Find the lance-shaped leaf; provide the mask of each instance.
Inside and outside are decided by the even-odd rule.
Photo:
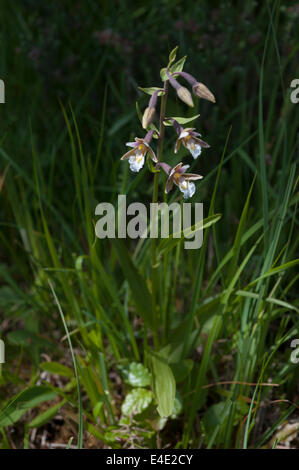
[[[138,87],[140,90],[149,95],[153,95],[156,92],[158,92],[157,96],[161,96],[165,93],[164,92],[163,88],[155,87],[148,87],[142,88],[144,87]]]
[[[154,386],[155,394],[158,404],[157,410],[161,417],[166,417],[170,416],[173,412],[176,389],[176,385],[174,377],[171,369],[164,358],[158,358],[157,355],[152,355],[152,359],[154,380]]]
[[[164,123],[166,126],[170,126],[173,125],[171,121],[171,119],[172,119],[183,125],[193,121],[199,117],[200,117],[200,114],[196,114],[196,115],[184,118],[185,117],[169,117],[165,118]]]
[[[169,57],[169,61],[168,66],[169,68],[174,61],[175,61],[178,48],[178,46],[177,46],[170,52]]]
[[[187,56],[184,56],[170,67],[169,66],[168,72],[173,75],[174,74],[177,72],[181,72],[183,69]],[[167,73],[166,75],[167,68],[162,68],[160,72],[160,74],[162,81],[164,81],[168,80]]]
[[[197,231],[205,229],[218,222],[221,218],[223,214],[216,214],[206,218],[190,227],[185,229],[180,232],[170,235],[170,237],[162,240],[158,246],[158,257],[164,255],[170,251],[174,248],[187,237],[193,234]]]

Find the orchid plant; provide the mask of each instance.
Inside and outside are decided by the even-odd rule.
[[[177,80],[181,78],[191,85],[193,97],[205,99],[214,103],[214,96],[207,87],[191,75],[183,71],[186,56],[176,62],[176,55],[178,46],[169,54],[169,62],[166,68],[161,69],[160,73],[163,83],[163,87],[140,88],[141,90],[151,96],[143,115],[139,115],[142,126],[147,132],[144,138],[135,137],[135,141],[125,144],[132,148],[122,156],[121,160],[128,160],[132,172],[138,172],[142,169],[147,158],[149,169],[154,173],[153,196],[153,203],[158,203],[158,179],[161,168],[167,175],[165,190],[166,195],[172,189],[174,185],[178,187],[184,199],[192,198],[196,190],[195,181],[202,179],[201,175],[194,173],[187,173],[189,166],[180,162],[172,168],[167,162],[163,161],[163,146],[166,126],[172,126],[178,137],[175,144],[174,153],[178,153],[181,143],[191,154],[195,161],[201,154],[203,148],[208,148],[209,144],[202,140],[200,135],[195,128],[183,127],[183,125],[195,120],[199,115],[189,118],[179,117],[166,117],[166,103],[169,92],[169,85],[175,90],[178,98],[190,107],[194,106],[192,95],[190,91]],[[152,239],[152,311],[153,317],[158,323],[157,307],[157,291],[158,287],[156,238]],[[154,122],[157,117],[156,111],[158,99],[161,99],[159,119],[159,127],[155,126]],[[159,341],[157,324],[153,332],[154,346],[158,348]],[[152,138],[157,138],[157,152],[155,153],[151,146]]]

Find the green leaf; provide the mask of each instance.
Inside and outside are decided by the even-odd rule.
[[[178,383],[179,383],[186,379],[190,374],[194,364],[192,360],[190,359],[185,359],[178,362],[172,364],[172,370],[177,384]]]
[[[140,110],[138,102],[136,100],[136,110],[138,117],[140,121],[141,124],[142,122],[142,118],[143,116],[141,110]]]
[[[182,411],[183,410],[183,406],[182,401],[180,396],[177,392],[175,397],[173,411],[170,417],[174,419],[177,418]]]
[[[96,404],[93,408],[93,415],[96,419],[99,415],[100,417],[100,414],[103,408],[104,404],[104,403],[105,402],[101,401],[97,403]]]
[[[152,403],[153,395],[151,391],[143,388],[136,388],[129,392],[126,396],[121,408],[123,415],[131,416],[132,415],[139,414],[149,407],[148,406]]]
[[[223,297],[222,297],[221,301],[223,304],[227,304],[230,296],[233,290],[235,285],[238,281],[240,278],[240,276],[249,261],[253,255],[258,245],[262,239],[264,234],[262,234],[258,239],[257,241],[251,248],[247,254],[238,267],[234,275],[227,288],[223,293]]]
[[[28,424],[29,428],[35,428],[40,427],[44,425],[50,421],[51,419],[57,415],[61,407],[65,404],[67,400],[62,400],[62,401],[55,405],[49,408],[44,412],[35,417],[32,421]]]
[[[184,66],[187,56],[184,56],[173,65],[170,68],[170,72],[173,74],[177,72],[181,72],[183,70]]]
[[[178,46],[177,46],[170,52],[169,56],[169,60],[168,67],[170,67],[172,63],[173,63],[176,58],[177,50],[178,50]]]
[[[169,68],[169,73],[171,74],[175,74],[175,72],[181,72],[183,69],[187,56],[185,56],[183,57],[170,67]],[[164,81],[168,80],[168,78],[166,74],[166,68],[162,68],[160,72],[160,74],[162,81]]]
[[[135,114],[134,111],[131,111],[122,116],[118,119],[115,122],[111,127],[108,132],[108,136],[111,137],[114,135],[123,127],[129,122],[131,121]]]
[[[299,313],[299,309],[297,308],[293,305],[287,302],[271,297],[267,297],[265,300],[270,303],[280,306],[289,310],[293,310]],[[259,299],[259,294],[244,290],[237,290],[235,293],[236,296],[240,296],[250,298]]]
[[[295,260],[290,261],[279,266],[271,269],[260,276],[253,281],[248,284],[248,288],[249,287],[255,284],[259,281],[270,276],[277,274],[295,266],[299,263],[299,259],[295,259]]]
[[[144,365],[140,363],[133,362],[127,367],[121,367],[121,371],[125,381],[127,383],[133,387],[144,387],[149,386],[151,382],[151,378],[150,374],[148,370]]]
[[[196,231],[205,229],[216,223],[222,216],[222,214],[216,214],[211,216],[204,219],[191,227],[185,229],[185,234],[184,231],[170,235],[167,239],[163,239],[158,246],[158,256],[165,254],[171,250],[179,243],[191,233],[192,230],[193,234]]]
[[[162,96],[164,94],[164,90],[159,87],[148,87],[142,88],[144,87],[138,87],[140,90],[149,95],[153,95],[155,91],[159,91],[158,96]]]
[[[152,316],[152,300],[151,295],[148,289],[145,281],[143,277],[141,276],[133,262],[131,257],[126,247],[121,239],[117,238],[111,240],[111,242],[115,248],[118,255],[118,258],[125,277],[127,280],[131,289],[134,301],[139,314],[150,327],[153,328],[154,324]]]
[[[241,246],[241,242],[244,229],[247,217],[247,214],[254,185],[256,176],[254,176],[244,207],[242,213],[240,221],[238,227],[237,234],[236,234],[232,249],[232,257],[228,271],[227,278],[230,282],[237,268],[239,257]]]
[[[168,120],[172,119],[176,120],[178,123],[183,125],[192,121],[196,119],[200,116],[200,114],[196,114],[196,115],[189,117],[186,118],[182,117],[170,117],[165,118],[164,123],[167,126],[172,126],[172,123]]]
[[[74,373],[73,370],[57,362],[42,362],[40,365],[41,368],[46,371],[52,374],[56,374],[62,376],[72,378],[74,377]]]
[[[157,411],[161,417],[166,417],[170,416],[173,412],[174,408],[174,404],[176,389],[176,385],[174,377],[171,369],[166,362],[162,358],[161,360],[156,356],[152,356],[152,360],[154,377],[155,393],[158,404]]]
[[[49,401],[54,399],[58,395],[52,389],[48,387],[38,386],[34,386],[24,390],[11,399],[5,407],[0,413],[0,427],[3,427],[11,425],[18,421],[21,417],[27,410],[36,406],[45,401]]]
[[[205,412],[203,420],[205,427],[206,431],[207,429],[208,434],[212,434],[215,428],[220,426],[227,419],[229,415],[229,407],[227,403],[227,402],[222,401],[209,407],[207,411]],[[228,401],[229,405],[231,404],[230,400]]]

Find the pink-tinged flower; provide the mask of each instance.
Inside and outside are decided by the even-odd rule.
[[[170,167],[167,163],[161,162],[162,163],[157,163],[156,167],[160,167],[167,173],[168,177],[165,188],[165,193],[168,193],[172,188],[174,184],[179,187],[180,191],[182,192],[185,199],[190,198],[194,195],[195,191],[195,185],[192,180],[196,180],[204,178],[202,176],[197,174],[189,173],[184,173],[189,167],[189,165],[183,165],[182,161],[173,168]]]
[[[122,160],[128,159],[129,161],[131,171],[135,172],[139,172],[144,165],[146,155],[149,153],[150,157],[155,163],[158,162],[156,155],[152,149],[149,144],[155,131],[151,129],[146,135],[144,139],[135,137],[135,142],[129,142],[125,144],[129,147],[133,148],[121,157],[121,161]]]
[[[184,147],[188,149],[192,155],[195,160],[201,153],[201,148],[208,148],[211,146],[199,138],[200,134],[195,132],[195,128],[185,128],[185,129],[180,126],[178,128],[177,124],[175,127],[179,136],[176,142],[175,147],[175,153],[177,153],[179,149],[181,143],[183,143]]]

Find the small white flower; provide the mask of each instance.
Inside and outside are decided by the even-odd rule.
[[[153,162],[157,162],[156,156],[149,144],[153,133],[153,131],[149,131],[144,139],[135,138],[135,142],[127,142],[126,145],[133,148],[121,157],[121,161],[122,160],[128,159],[129,161],[131,171],[135,172],[139,172],[142,167],[143,167],[145,162],[145,158],[148,152]]]
[[[135,172],[139,172],[142,167],[143,167],[145,159],[143,154],[142,153],[138,153],[136,152],[135,154],[130,156],[129,158],[129,162],[131,171]]]
[[[194,195],[195,191],[195,185],[193,182],[185,180],[181,180],[178,185],[180,190],[183,194],[185,199],[190,198]]]
[[[201,153],[202,146],[207,149],[210,145],[200,139],[199,140],[200,133],[194,132],[194,128],[188,128],[184,129],[180,127],[178,129],[179,136],[176,142],[175,147],[175,153],[177,153],[179,149],[181,143],[183,143],[184,147],[188,149],[195,160]]]

